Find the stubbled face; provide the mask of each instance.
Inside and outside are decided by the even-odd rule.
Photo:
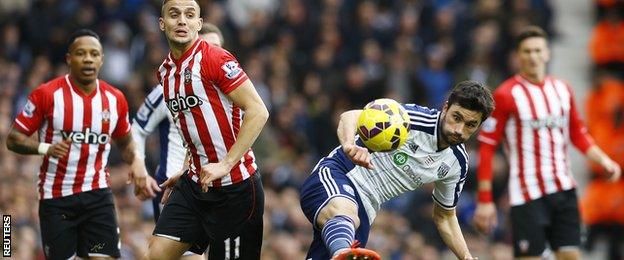
[[[103,57],[102,46],[97,38],[90,36],[83,36],[78,38],[69,46],[69,51],[66,55],[66,61],[70,70],[70,75],[82,85],[87,85],[92,83],[97,79],[99,71],[103,63]]]
[[[523,73],[529,76],[534,77],[545,74],[546,70],[546,65],[550,58],[549,50],[547,45],[547,41],[543,38],[539,37],[531,37],[522,41],[518,47],[517,52],[518,59],[520,63],[520,68]]]
[[[211,33],[200,34],[199,37],[203,39],[207,42],[211,44],[218,45],[216,46],[222,47],[222,43],[220,38],[218,34],[217,33],[209,32]]]
[[[166,38],[172,43],[176,45],[185,46],[192,43],[197,37],[199,31],[202,25],[202,19],[200,16],[200,8],[194,0],[171,0],[166,2],[162,8],[162,13],[159,22],[160,29],[165,32]]]
[[[450,105],[446,104],[443,110],[441,126],[441,138],[450,145],[457,145],[466,141],[478,130],[482,120],[482,113],[464,108],[457,104]]]

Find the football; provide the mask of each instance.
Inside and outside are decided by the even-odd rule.
[[[390,99],[378,99],[369,103],[365,106],[358,119],[357,124],[357,133],[367,148],[375,152],[386,152],[394,150],[398,148],[405,143],[408,133],[410,120],[408,115],[403,106],[394,100]]]

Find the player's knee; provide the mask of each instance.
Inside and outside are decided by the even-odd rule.
[[[317,217],[317,224],[321,229],[325,224],[326,222],[336,216],[341,215],[346,216],[352,219],[354,223],[355,228],[359,227],[360,221],[358,217],[358,209],[356,204],[352,201],[348,199],[341,197],[335,197],[330,200],[325,207],[322,208]]]
[[[152,239],[149,243],[147,252],[146,253],[144,259],[153,260],[169,259],[168,258],[168,253],[163,249],[166,247],[157,245],[158,243],[154,240],[156,239]]]

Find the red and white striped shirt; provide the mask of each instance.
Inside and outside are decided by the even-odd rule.
[[[226,95],[248,80],[246,73],[239,67],[238,62],[232,54],[219,47],[198,39],[189,50],[184,53],[179,59],[174,59],[170,53],[160,67],[157,76],[164,89],[164,99],[185,142],[186,147],[191,151],[191,162],[189,175],[195,182],[199,182],[199,172],[204,164],[221,162],[235,142],[241,125],[242,111]],[[213,181],[209,186],[217,187],[224,186],[240,182],[248,178],[255,173],[257,168],[253,152],[250,148],[234,167],[229,174],[218,180]]]
[[[539,85],[533,84],[517,74],[500,85],[493,94],[496,107],[490,118],[484,122],[478,139],[480,143],[480,162],[478,172],[478,180],[492,180],[492,161],[495,150],[501,140],[505,139],[505,151],[509,162],[510,172],[508,187],[511,206],[520,205],[548,194],[568,190],[574,188],[576,184],[572,176],[568,154],[568,145],[570,140],[580,150],[584,153],[589,149],[593,142],[580,118],[576,108],[572,89],[563,81],[549,76]]]
[[[40,199],[58,198],[82,192],[108,187],[109,177],[107,165],[111,139],[125,136],[130,130],[128,119],[128,104],[122,92],[101,80],[97,80],[96,89],[88,95],[72,83],[68,75],[64,75],[39,86],[31,93],[23,110],[15,119],[14,128],[19,131],[29,136],[38,130],[40,142],[50,143],[54,144],[68,138],[72,139],[69,155],[59,159],[45,155],[40,169],[38,185]]]

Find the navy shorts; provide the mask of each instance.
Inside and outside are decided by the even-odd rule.
[[[360,220],[360,224],[356,231],[355,238],[360,242],[362,247],[366,245],[370,229],[370,225],[368,217],[355,187],[347,176],[345,167],[338,162],[325,159],[316,167],[301,187],[300,198],[301,207],[308,220],[312,223],[314,231],[314,238],[307,254],[306,259],[317,260],[323,259],[324,260],[331,258],[330,253],[324,243],[321,235],[321,231],[316,225],[316,218],[321,209],[328,203],[331,198],[338,197],[343,197],[352,200],[358,207],[358,216]]]

